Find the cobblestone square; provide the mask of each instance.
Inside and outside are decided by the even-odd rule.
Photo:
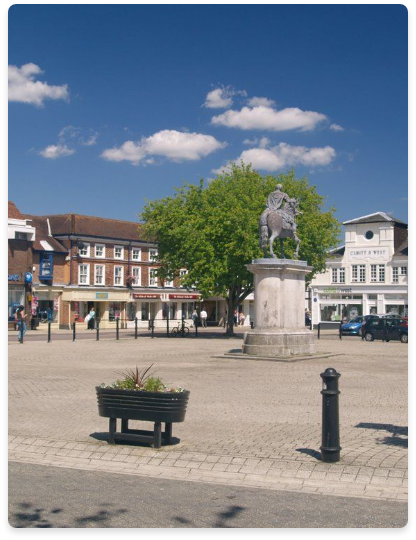
[[[242,338],[229,340],[214,336],[206,337],[201,333],[199,337],[185,339],[147,338],[97,341],[92,340],[16,343],[9,343],[9,448],[10,460],[62,467],[225,484],[392,500],[403,500],[407,493],[407,345],[397,342],[364,342],[356,338],[316,340],[318,353],[334,353],[333,357],[289,363],[245,360],[215,357],[231,349],[241,347]],[[144,446],[121,445],[111,446],[107,444],[108,419],[98,416],[95,386],[113,381],[126,369],[138,365],[144,367],[154,363],[153,370],[167,383],[186,387],[191,393],[185,423],[172,425],[176,444],[157,450]],[[341,461],[336,464],[324,464],[319,459],[321,420],[321,374],[329,366],[340,372]]]

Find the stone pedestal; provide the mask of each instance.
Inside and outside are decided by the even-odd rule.
[[[246,354],[255,356],[272,357],[312,354],[316,352],[313,332],[305,328],[305,276],[312,270],[304,260],[266,259],[257,259],[247,266],[248,270],[254,274],[254,318],[255,328],[245,333],[243,351]]]

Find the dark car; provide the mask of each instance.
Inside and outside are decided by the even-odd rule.
[[[381,339],[387,342],[391,340],[399,340],[403,343],[408,343],[408,326],[406,321],[401,318],[391,318],[393,317],[381,318],[367,320],[364,331],[364,339],[367,341],[372,341],[375,339]]]
[[[369,319],[373,318],[377,318],[377,315],[368,315],[364,316],[358,316],[345,323],[341,324],[341,333],[344,335],[358,335],[356,336],[362,335],[362,328]]]

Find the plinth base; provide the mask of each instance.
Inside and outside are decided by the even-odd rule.
[[[306,330],[291,331],[289,330],[278,330],[259,329],[246,332],[244,336],[243,353],[254,356],[267,357],[277,357],[295,355],[301,355],[316,354],[316,349],[314,342],[314,335],[312,331]]]

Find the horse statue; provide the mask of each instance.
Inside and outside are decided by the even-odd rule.
[[[294,255],[297,259],[300,246],[300,240],[296,233],[296,226],[295,217],[303,213],[299,209],[299,204],[297,199],[288,197],[285,193],[280,193],[284,196],[280,199],[285,201],[284,207],[279,209],[271,209],[269,204],[261,215],[259,223],[260,231],[260,246],[263,250],[265,258],[267,255],[267,242],[269,242],[270,254],[272,258],[277,258],[273,250],[273,243],[276,238],[280,238],[281,258],[285,258],[283,242],[283,238],[293,238],[296,243],[296,249]]]

